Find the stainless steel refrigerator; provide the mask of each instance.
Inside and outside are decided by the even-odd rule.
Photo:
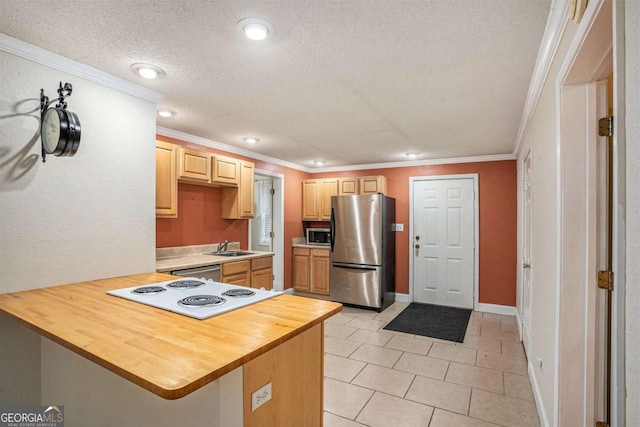
[[[395,221],[395,199],[381,194],[331,196],[331,216],[330,237],[331,249],[330,298],[334,301],[382,310],[395,301],[395,236],[391,226]]]

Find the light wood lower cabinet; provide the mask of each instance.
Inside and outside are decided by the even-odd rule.
[[[306,426],[321,426],[323,413],[323,324],[321,323],[246,363],[243,367],[243,387],[244,427]],[[252,411],[252,394],[271,382],[271,400]]]
[[[329,283],[330,261],[329,249],[323,249],[305,248],[293,247],[293,286],[295,290],[320,294],[329,295]]]
[[[177,184],[177,179],[176,174],[178,146],[173,144],[161,141],[156,141],[156,217],[167,218],[177,218],[178,213]]]
[[[255,258],[251,260],[251,288],[263,288],[270,291],[273,287],[273,280],[272,257]]]
[[[222,273],[221,282],[226,283],[242,286],[256,288],[264,288],[267,290],[271,290],[273,286],[272,257],[269,256],[265,257],[257,258],[246,260],[222,263]]]

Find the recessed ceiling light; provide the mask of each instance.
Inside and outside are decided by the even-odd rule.
[[[166,109],[161,109],[159,110],[158,111],[158,115],[159,115],[166,118],[171,117],[177,114],[175,111]]]
[[[420,154],[421,153],[412,152],[408,152],[410,153],[406,153],[406,156],[412,159],[413,159],[417,158]]]
[[[164,71],[160,68],[156,66],[149,64],[140,63],[136,63],[131,66],[132,70],[144,78],[149,79],[153,79],[164,76]]]
[[[273,25],[267,21],[259,18],[245,18],[238,22],[237,29],[243,33],[246,37],[252,40],[258,41],[263,40],[275,34],[275,29]]]
[[[243,139],[246,143],[250,144],[254,144],[261,140],[260,139],[255,137],[244,137]]]
[[[315,163],[314,164],[318,166],[321,166],[325,164],[326,163],[325,161],[317,160],[313,162]]]

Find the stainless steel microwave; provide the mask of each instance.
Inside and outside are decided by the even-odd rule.
[[[308,228],[306,231],[306,240],[307,244],[314,245],[330,245],[330,230],[327,228]]]

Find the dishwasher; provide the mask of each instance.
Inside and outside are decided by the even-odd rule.
[[[188,269],[176,270],[169,272],[172,274],[177,276],[186,277],[195,277],[203,279],[209,279],[217,282],[221,281],[221,264],[215,264],[206,266]]]

